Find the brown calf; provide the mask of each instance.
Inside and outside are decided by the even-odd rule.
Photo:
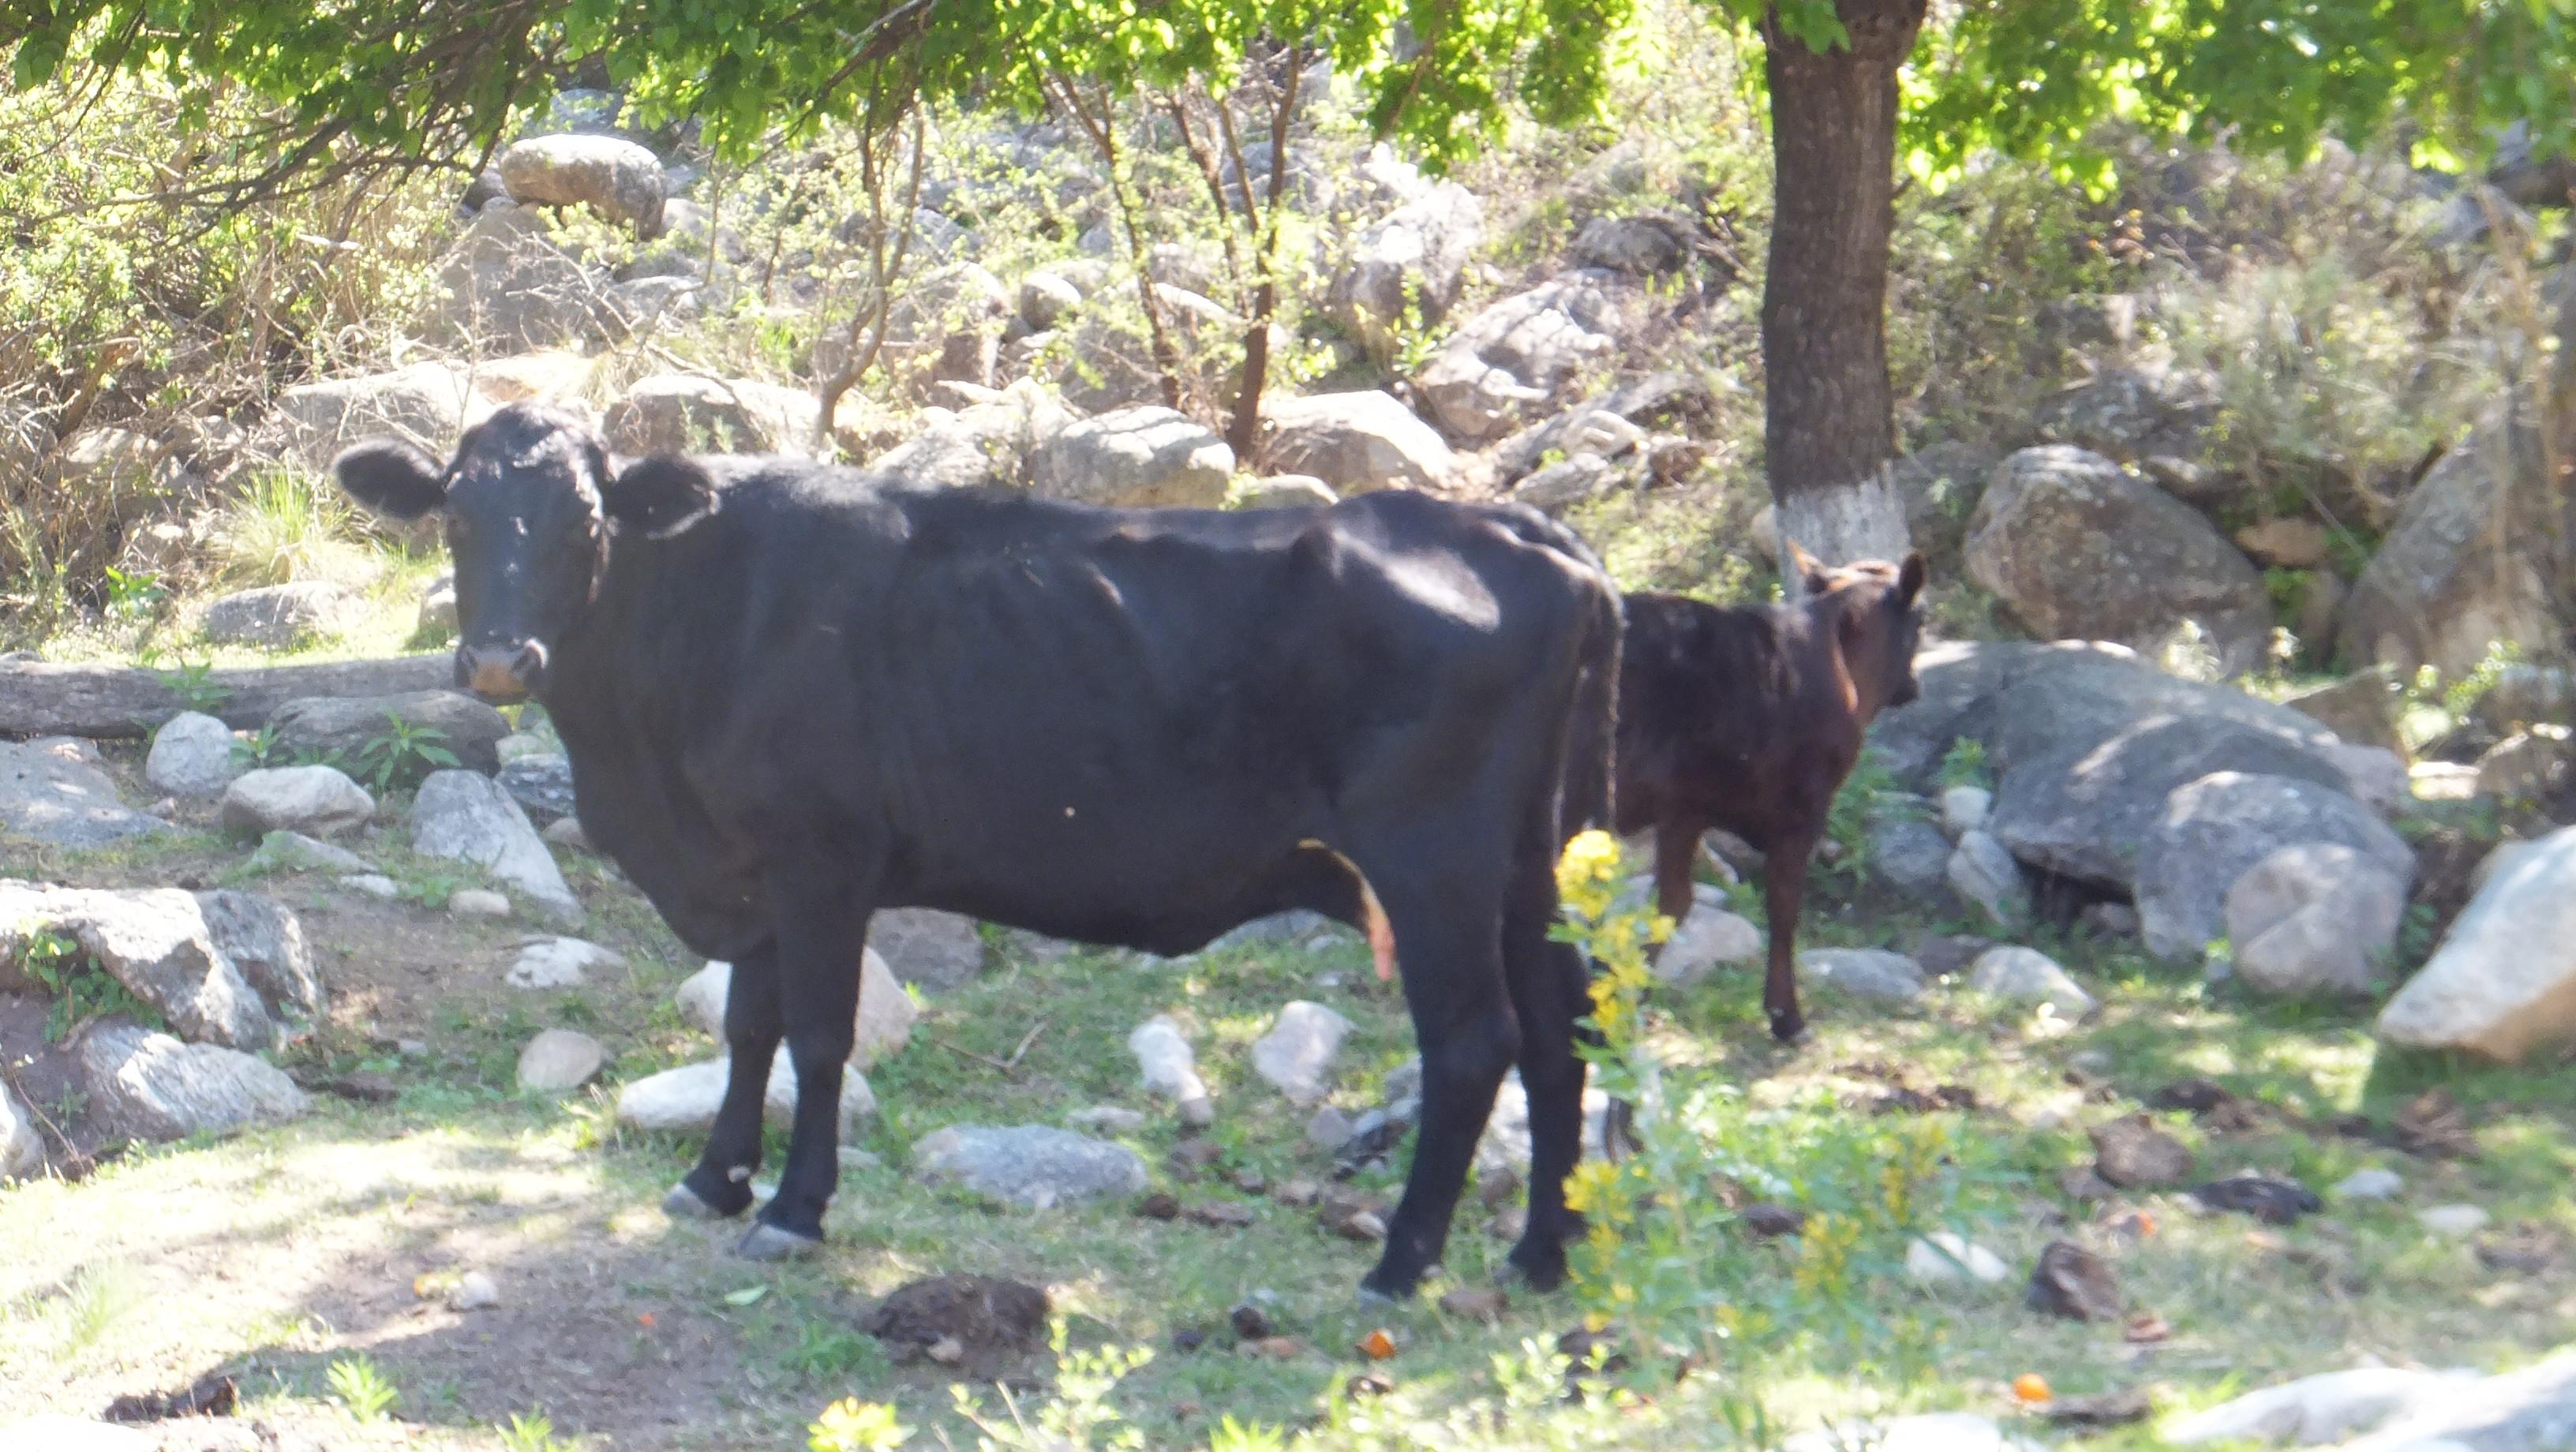
[[[1766,854],[1765,892],[1770,931],[1764,1001],[1774,1036],[1790,1040],[1803,1031],[1794,975],[1794,944],[1804,876],[1835,794],[1857,760],[1865,727],[1881,708],[1913,701],[1918,691],[1911,664],[1920,623],[1915,606],[1926,572],[1921,555],[1828,568],[1790,544],[1791,560],[1806,589],[1799,604],[1727,609],[1657,592],[1627,594],[1616,756],[1616,827],[1624,835],[1655,828],[1657,908],[1678,921],[1692,906],[1690,867],[1703,832],[1726,828]]]

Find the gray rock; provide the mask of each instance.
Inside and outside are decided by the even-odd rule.
[[[1213,952],[1249,946],[1295,942],[1319,931],[1329,931],[1341,926],[1333,920],[1310,910],[1294,909],[1245,922],[1210,942],[1205,951]]]
[[[459,628],[453,573],[440,576],[423,593],[416,616],[415,635],[430,640],[452,638]]]
[[[1506,1073],[1476,1150],[1475,1163],[1480,1174],[1491,1177],[1507,1172],[1525,1178],[1531,1163],[1532,1144],[1527,1094],[1516,1068]],[[1608,1093],[1596,1087],[1587,1087],[1582,1098],[1582,1153],[1594,1158],[1603,1154],[1604,1121],[1609,1108]],[[1420,1108],[1417,1090],[1384,1112],[1372,1110],[1352,1126],[1352,1136],[1376,1138],[1390,1121],[1400,1129],[1415,1122]]]
[[[1142,1130],[1149,1122],[1148,1117],[1140,1112],[1113,1105],[1098,1105],[1077,1110],[1066,1116],[1068,1124],[1077,1130],[1113,1133],[1132,1133]]]
[[[1926,985],[1921,967],[1903,954],[1877,949],[1808,949],[1797,954],[1798,977],[1809,985],[1826,985],[1863,1001],[1887,1004],[1909,1004],[1921,998]]]
[[[1653,974],[1662,982],[1684,985],[1698,981],[1723,964],[1752,962],[1762,957],[1766,946],[1762,932],[1751,921],[1735,913],[1696,902],[1651,963]]]
[[[1482,205],[1475,195],[1455,182],[1427,183],[1395,209],[1360,231],[1328,286],[1324,310],[1349,334],[1384,357],[1393,354],[1410,312],[1418,325],[1437,324],[1457,302],[1463,286],[1465,267],[1484,234]]]
[[[2051,958],[2029,947],[2005,946],[1984,951],[1970,967],[1968,985],[1972,990],[2017,1003],[2048,1004],[2067,1020],[2079,1019],[2096,1007],[2096,999]]]
[[[181,712],[155,731],[145,765],[145,778],[153,788],[176,796],[202,798],[219,797],[232,781],[248,769],[235,756],[236,739],[229,726],[217,718],[197,712]]]
[[[2512,734],[2488,749],[2476,761],[2478,794],[2507,802],[2530,802],[2547,798],[2567,780],[2571,757],[2575,757],[2564,727],[2553,724]]]
[[[458,889],[449,895],[448,908],[451,915],[463,918],[503,918],[509,916],[512,910],[510,899],[504,894],[484,889]]]
[[[540,839],[551,845],[588,852],[594,850],[577,817],[567,815],[541,830]]]
[[[531,732],[513,732],[495,743],[496,756],[504,764],[527,758],[560,754],[555,743],[549,736]]]
[[[0,743],[0,831],[69,849],[96,847],[146,834],[171,830],[168,821],[125,807],[118,798],[113,780],[74,748],[57,738],[23,743]]]
[[[649,149],[618,137],[590,134],[558,134],[526,138],[511,145],[498,158],[495,166],[511,199],[524,205],[586,206],[610,222],[632,225],[647,240],[660,234],[670,186],[661,161]]]
[[[1968,831],[1985,827],[1992,808],[1993,794],[1985,788],[1965,785],[1944,789],[1939,800],[1944,830],[1954,839]]]
[[[465,770],[442,770],[424,779],[413,805],[413,846],[420,854],[470,862],[484,869],[496,880],[525,894],[547,913],[566,922],[579,922],[584,912],[521,807],[487,777]]]
[[[506,719],[491,706],[459,691],[432,690],[377,697],[316,697],[288,701],[274,710],[267,723],[278,745],[291,753],[335,754],[347,762],[365,763],[370,745],[393,737],[397,730],[438,733],[421,740],[452,752],[464,768],[488,774],[499,766],[495,744],[511,730]]]
[[[1968,529],[1964,559],[1970,576],[2041,637],[2112,640],[2154,655],[2190,621],[2209,634],[2227,674],[2244,672],[2263,661],[2270,637],[2272,612],[2260,574],[2194,510],[2097,454],[2054,445],[2019,451],[1998,464]]]
[[[1887,815],[1872,822],[1869,831],[1868,865],[1873,873],[1915,901],[1936,907],[1956,906],[1958,900],[1950,885],[1948,868],[1954,847],[1938,828],[1914,815]]]
[[[2029,915],[2029,892],[2018,861],[1998,837],[1979,829],[1963,833],[1945,864],[1945,876],[1952,889],[1963,899],[1977,905],[1991,921],[2003,925],[2016,924]]]
[[[864,949],[859,999],[855,1012],[850,1063],[863,1071],[904,1048],[920,1011],[877,951]],[[726,1037],[725,1014],[730,988],[731,964],[712,960],[674,993],[682,1018],[720,1040]]]
[[[443,361],[426,361],[387,372],[291,385],[279,394],[274,421],[282,451],[314,470],[325,469],[339,450],[370,437],[393,435],[443,458],[461,428],[474,397],[466,373]]]
[[[578,262],[552,241],[543,217],[504,198],[491,203],[465,230],[439,267],[438,296],[423,327],[430,340],[467,351],[507,355],[565,345],[586,346],[623,337],[625,330],[607,296],[607,275]],[[444,452],[455,435],[453,426],[433,444],[433,453]],[[317,468],[327,463],[327,449],[322,458],[306,457]]]
[[[2241,875],[2225,894],[2223,909],[2235,976],[2256,992],[2283,996],[2313,993],[2361,994],[2375,987],[2405,905],[2406,882],[2352,847],[2329,842],[2298,842],[2270,853]]]
[[[2403,1192],[2404,1180],[2397,1172],[2381,1167],[2371,1167],[2356,1172],[2334,1186],[2329,1193],[2337,1200],[2383,1201],[2393,1199]]]
[[[1524,477],[1512,490],[1511,499],[1551,515],[1609,492],[1625,478],[1622,472],[1598,454],[1584,452],[1543,467]]]
[[[660,1072],[624,1085],[619,1094],[616,1117],[620,1123],[638,1129],[704,1132],[712,1126],[730,1074],[729,1058],[722,1058]],[[764,1094],[764,1122],[776,1128],[791,1127],[797,1098],[797,1080],[788,1049],[783,1043],[774,1055]],[[844,1067],[839,1108],[840,1133],[846,1138],[857,1124],[876,1112],[876,1100],[862,1072]]]
[[[1689,261],[1695,249],[1697,229],[1690,223],[1674,217],[1640,215],[1622,217],[1596,216],[1584,224],[1573,240],[1570,256],[1578,264],[1643,277],[1679,270]]]
[[[96,1023],[81,1036],[76,1056],[92,1122],[112,1135],[164,1142],[199,1134],[226,1134],[250,1127],[286,1123],[304,1114],[307,1098],[282,1071],[243,1051],[207,1044],[192,1044],[118,1020]]]
[[[225,889],[194,894],[213,946],[256,993],[285,1040],[298,1039],[325,1020],[328,1002],[327,988],[296,916],[277,900],[254,893]]]
[[[2344,1444],[2343,1452],[2401,1452],[2406,1449],[2478,1452],[2553,1452],[2568,1445],[2571,1428],[2576,1428],[2576,1353],[2561,1352],[2526,1368],[2458,1386],[2450,1396],[2435,1394],[2416,1399],[2369,1434]]]
[[[341,885],[381,901],[393,901],[399,894],[399,887],[390,877],[377,873],[343,875],[338,880]],[[507,912],[507,901],[503,899],[503,912]]]
[[[1876,1421],[1848,1421],[1790,1437],[1780,1444],[1781,1452],[1844,1452],[1865,1447],[1872,1452],[2039,1452],[2040,1445],[2026,1438],[2005,1434],[1992,1419],[1969,1413],[1956,1412],[1893,1417]]]
[[[330,838],[356,829],[372,819],[376,805],[373,797],[337,768],[319,765],[255,769],[242,775],[224,791],[218,817],[228,831],[261,835],[281,830]]]
[[[938,1130],[913,1144],[912,1159],[916,1176],[929,1183],[957,1183],[979,1194],[1036,1209],[1098,1196],[1136,1194],[1148,1188],[1147,1170],[1141,1158],[1123,1146],[1048,1126],[1026,1125],[999,1128],[965,1125]]]
[[[1308,1121],[1305,1132],[1308,1142],[1326,1151],[1337,1151],[1352,1138],[1356,1130],[1356,1121],[1346,1112],[1329,1104],[1318,1108]]]
[[[1121,408],[1069,425],[1037,446],[1028,460],[1033,491],[1042,497],[1105,505],[1214,507],[1223,502],[1236,460],[1224,441],[1176,410],[1156,406]]]
[[[2407,496],[2395,523],[2362,571],[2338,614],[2337,653],[2350,661],[2388,663],[2404,674],[2429,663],[2453,680],[2471,672],[2496,640],[2536,641],[2555,637],[2547,578],[2525,535],[2549,533],[2524,528],[2516,501],[2547,487],[2531,476],[2502,419],[2490,419],[2436,462]]]
[[[605,1049],[595,1038],[573,1030],[549,1029],[536,1034],[523,1048],[516,1065],[517,1085],[522,1092],[559,1093],[580,1087],[594,1077],[605,1064]]]
[[[266,1048],[276,1041],[278,1031],[258,993],[217,943],[200,900],[177,888],[122,891],[43,887],[0,880],[0,939],[11,971],[33,935],[47,932],[71,939],[85,957],[162,1015],[172,1028],[191,1039],[244,1049]]]
[[[1329,506],[1339,501],[1339,494],[1322,479],[1302,474],[1278,474],[1256,480],[1242,487],[1238,497],[1241,508],[1252,509]]]
[[[1273,469],[1316,477],[1345,497],[1391,487],[1440,490],[1458,482],[1465,464],[1435,430],[1382,389],[1266,398],[1262,410],[1263,454]]]
[[[2292,569],[2308,569],[2324,563],[2332,539],[2324,526],[2304,517],[2278,517],[2240,528],[2233,535],[2234,542],[2258,563]]]
[[[1717,426],[1719,409],[1716,395],[1697,374],[1669,371],[1649,375],[1601,393],[1545,421],[1512,434],[1492,450],[1497,482],[1510,483],[1542,468],[1548,459],[1590,452],[1615,462],[1648,443],[1654,430],[1670,430],[1695,436]],[[1764,553],[1777,556],[1776,540]]]
[[[1146,1090],[1171,1100],[1178,1106],[1211,1105],[1209,1089],[1196,1069],[1194,1052],[1179,1025],[1166,1015],[1157,1015],[1132,1031],[1126,1043],[1138,1061],[1141,1080]]]
[[[692,374],[662,374],[639,380],[607,412],[603,426],[612,448],[633,455],[699,452],[764,454],[801,451],[812,436],[818,406],[812,394],[750,379],[722,379]]]
[[[590,968],[615,969],[626,967],[626,959],[613,951],[581,939],[556,936],[535,939],[523,945],[504,979],[511,986],[535,991],[580,986]]]
[[[1347,1019],[1328,1007],[1308,1001],[1292,1001],[1280,1010],[1270,1030],[1252,1045],[1252,1060],[1256,1071],[1284,1093],[1293,1103],[1309,1104],[1320,1098],[1326,1089],[1332,1062],[1351,1026]]]
[[[520,805],[532,822],[550,825],[573,814],[575,807],[571,770],[567,757],[553,751],[513,759],[501,767],[495,780],[504,792]]]
[[[2042,437],[2135,465],[2165,488],[2196,503],[2214,501],[2231,483],[2210,462],[2210,434],[2220,415],[2215,377],[2198,371],[2105,368],[2044,404],[2035,421]]]
[[[928,908],[881,909],[872,919],[866,946],[876,948],[898,979],[929,993],[945,992],[963,985],[983,973],[986,947],[973,919]]]
[[[33,1115],[17,1098],[6,1083],[0,1083],[0,1186],[41,1173],[47,1158],[45,1145]]]
[[[348,593],[339,586],[319,581],[304,581],[237,592],[216,599],[204,609],[200,631],[211,643],[241,645],[270,650],[284,650],[331,632],[350,604]]]
[[[1084,299],[1081,290],[1069,280],[1050,272],[1038,271],[1024,275],[1018,290],[1018,315],[1032,332],[1043,332],[1053,329],[1068,315],[1080,307]]]
[[[2526,845],[2497,867],[2454,923],[2432,958],[2387,1004],[2377,1023],[2380,1037],[2407,1047],[2465,1050],[2497,1061],[2516,1062],[2535,1049],[2576,1040],[2576,891],[2576,827],[2568,827]]]
[[[1576,269],[1486,307],[1462,324],[1416,377],[1416,384],[1438,423],[1453,437],[1482,442],[1504,433],[1515,420],[1550,406],[1588,363],[1609,353],[1632,327],[1643,296],[1616,274],[1600,269]]]
[[[2316,1375],[2251,1392],[2174,1422],[2163,1430],[2162,1440],[2179,1445],[2256,1440],[2312,1445],[2334,1443],[2414,1407],[2457,1401],[2472,1390],[2475,1378],[2470,1374],[2377,1366]]]
[[[2402,882],[2412,883],[2415,860],[2403,841],[2365,807],[2340,790],[2289,777],[2221,771],[2174,790],[2139,854],[2134,896],[2147,949],[2166,961],[2198,961],[2208,943],[2224,930],[2226,892],[2249,869],[2285,845],[2334,842],[2352,848]]]

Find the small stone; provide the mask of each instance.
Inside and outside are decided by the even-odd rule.
[[[1438,1303],[1440,1309],[1449,1314],[1487,1322],[1498,1321],[1508,1310],[1509,1302],[1507,1294],[1499,1288],[1459,1288],[1442,1295]]]
[[[343,886],[363,894],[380,900],[391,901],[399,895],[398,885],[389,877],[373,873],[342,875],[337,881]],[[507,910],[506,898],[503,903],[503,912]]]
[[[238,776],[224,789],[219,814],[222,825],[231,832],[262,835],[277,830],[300,831],[323,837],[344,835],[373,819],[376,800],[340,770],[323,764],[254,770]]]
[[[965,1349],[961,1341],[952,1336],[942,1338],[930,1344],[923,1353],[932,1361],[942,1366],[956,1366],[964,1360]]]
[[[1049,1126],[1026,1125],[1002,1128],[961,1125],[939,1130],[914,1143],[912,1158],[917,1177],[930,1182],[956,1180],[980,1194],[1033,1207],[1094,1195],[1142,1192],[1148,1179],[1144,1162],[1128,1148]]]
[[[1826,985],[1852,997],[1876,1003],[1903,1004],[1919,1000],[1926,986],[1920,965],[1900,953],[1871,949],[1814,949],[1799,953],[1797,960],[1798,976],[1807,982]]]
[[[2060,1240],[2045,1246],[2032,1276],[2027,1299],[2032,1308],[2048,1314],[2079,1321],[2105,1321],[2119,1319],[2123,1308],[2118,1286],[2108,1265],[2097,1255],[2070,1241]]]
[[[2073,1199],[2086,1202],[2105,1200],[2115,1194],[2115,1188],[2089,1165],[2066,1167],[2059,1172],[2059,1184],[2062,1192]]]
[[[1253,1224],[1256,1217],[1251,1207],[1235,1201],[1212,1201],[1188,1207],[1184,1213],[1192,1222],[1216,1228],[1243,1228]]]
[[[1206,1343],[1206,1332],[1198,1327],[1180,1327],[1173,1332],[1171,1340],[1174,1349],[1185,1354],[1197,1351]]]
[[[1266,1359],[1281,1360],[1292,1359],[1302,1354],[1305,1349],[1302,1343],[1293,1338],[1284,1336],[1273,1336],[1246,1343],[1252,1354]]]
[[[2380,1167],[2359,1170],[2336,1185],[2331,1192],[2336,1199],[2383,1201],[2394,1198],[2402,1192],[2404,1185],[2403,1177],[2395,1171]]]
[[[525,732],[514,732],[501,738],[495,744],[495,755],[502,766],[523,758],[557,755],[560,749],[543,737]]]
[[[1248,1194],[1259,1195],[1266,1193],[1268,1186],[1266,1177],[1258,1170],[1247,1168],[1236,1171],[1231,1177],[1232,1181],[1238,1189]]]
[[[1306,1136],[1311,1143],[1328,1150],[1337,1150],[1352,1137],[1355,1122],[1349,1114],[1338,1108],[1328,1105],[1318,1109],[1310,1119],[1306,1129]]]
[[[2190,1193],[2206,1209],[2249,1214],[2265,1224],[2286,1225],[2323,1208],[2322,1201],[2312,1192],[2293,1181],[2245,1173],[2193,1188]]]
[[[1971,1281],[1987,1284],[1999,1283],[2010,1276],[2009,1266],[1993,1252],[1952,1232],[1935,1232],[1910,1242],[1904,1259],[1909,1278],[1921,1285],[1957,1284]]]
[[[1262,1308],[1248,1301],[1234,1307],[1229,1314],[1229,1325],[1240,1340],[1248,1342],[1264,1340],[1276,1334],[1273,1322]]]
[[[586,941],[567,937],[548,937],[535,940],[523,946],[504,980],[512,987],[533,990],[560,989],[582,985],[588,968],[623,969],[627,961],[619,954]]]
[[[1345,1017],[1323,1005],[1301,1000],[1283,1006],[1270,1031],[1252,1045],[1254,1069],[1296,1103],[1312,1103],[1323,1094],[1332,1062],[1351,1025]]]
[[[2018,862],[1999,839],[1981,828],[1963,832],[1947,866],[1948,881],[1960,896],[1978,905],[1994,923],[2009,925],[2017,923],[2029,915],[2029,894]]]
[[[498,918],[507,917],[511,911],[509,899],[501,893],[482,889],[459,889],[450,896],[448,906],[450,913],[460,917],[483,917]]]
[[[1304,1207],[1316,1204],[1321,1199],[1321,1187],[1313,1180],[1302,1178],[1294,1178],[1283,1182],[1272,1191],[1272,1198],[1281,1204],[1293,1207]]]
[[[2051,957],[2027,947],[2010,946],[1991,949],[1977,957],[1969,972],[1969,988],[2016,1003],[2045,1004],[2069,1020],[2080,1019],[2096,1007],[2096,1000]]]
[[[488,1274],[480,1271],[467,1271],[460,1278],[449,1298],[451,1308],[460,1312],[492,1308],[500,1304],[501,1297],[498,1286]]]
[[[1224,1148],[1212,1140],[1192,1138],[1175,1145],[1169,1153],[1168,1159],[1173,1168],[1188,1178],[1195,1178],[1201,1173],[1217,1164],[1224,1156]]]
[[[1067,1116],[1067,1123],[1074,1128],[1096,1132],[1129,1133],[1142,1129],[1147,1122],[1146,1115],[1118,1106],[1101,1105],[1075,1111]]]
[[[1202,1096],[1183,1100],[1177,1107],[1179,1118],[1185,1127],[1195,1129],[1206,1128],[1214,1123],[1215,1117],[1212,1102],[1209,1098]]]
[[[1745,1207],[1741,1214],[1747,1229],[1758,1238],[1769,1238],[1802,1234],[1805,1221],[1804,1213],[1793,1208],[1767,1203],[1755,1203]]]
[[[517,1063],[517,1083],[522,1092],[553,1093],[567,1091],[584,1084],[599,1072],[605,1061],[605,1049],[596,1039],[577,1031],[550,1028],[534,1036],[523,1049]]]
[[[1127,1045],[1137,1059],[1144,1089],[1184,1106],[1193,1101],[1208,1101],[1210,1093],[1195,1068],[1194,1052],[1178,1024],[1166,1015],[1158,1015],[1131,1031]]]
[[[584,851],[591,851],[591,844],[577,817],[565,816],[545,827],[540,834],[541,840],[549,844]]]
[[[145,778],[154,789],[180,796],[200,798],[220,797],[247,768],[235,757],[236,740],[229,726],[217,718],[197,712],[183,712],[167,721],[155,733],[146,761]]]
[[[2490,1213],[2480,1206],[2462,1203],[2430,1207],[2418,1212],[2417,1219],[2429,1232],[2449,1238],[2465,1238],[2486,1227],[2492,1220]]]
[[[2156,1128],[2144,1114],[2117,1120],[2089,1131],[2097,1153],[2096,1172],[2109,1184],[2126,1188],[2153,1189],[2177,1186],[2191,1174],[2195,1157],[2180,1141]]]
[[[1139,1218],[1169,1222],[1177,1219],[1182,1210],[1177,1198],[1169,1193],[1158,1192],[1147,1196],[1137,1204],[1134,1213]]]
[[[321,870],[344,874],[367,874],[371,867],[363,858],[343,848],[295,832],[279,830],[267,833],[250,859],[251,866],[276,870]]]
[[[1946,789],[1941,793],[1940,802],[1944,830],[1955,840],[1966,833],[1983,827],[1991,810],[1992,793],[1985,788],[1973,786],[1958,786]]]
[[[1651,963],[1654,975],[1663,982],[1680,985],[1696,982],[1722,964],[1751,962],[1763,956],[1765,940],[1760,929],[1744,917],[1724,909],[1695,903]]]

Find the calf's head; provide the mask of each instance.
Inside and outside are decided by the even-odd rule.
[[[513,404],[466,431],[445,467],[406,442],[382,438],[361,443],[340,454],[333,469],[345,493],[379,514],[406,521],[439,509],[454,564],[459,630],[456,669],[459,686],[496,702],[521,700],[543,686],[549,653],[595,596],[614,540],[631,532],[661,538],[686,528],[716,508],[714,483],[701,467],[683,458],[656,457],[614,467],[600,436],[576,417],[534,405]]]
[[[1847,671],[1853,683],[1859,717],[1865,723],[1883,708],[1911,703],[1920,693],[1912,663],[1920,633],[1919,598],[1927,570],[1920,552],[1909,552],[1901,563],[1872,560],[1836,567],[1824,566],[1792,542],[1786,545],[1792,567],[1799,574],[1809,609],[1830,622]]]

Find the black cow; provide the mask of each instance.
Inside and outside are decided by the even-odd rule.
[[[1920,554],[1829,569],[1790,545],[1805,597],[1793,605],[1724,609],[1680,596],[1641,592],[1627,595],[1616,747],[1616,813],[1622,834],[1655,828],[1658,910],[1679,920],[1692,907],[1690,868],[1702,834],[1714,826],[1733,831],[1763,853],[1769,947],[1764,1000],[1772,1031],[1785,1041],[1804,1031],[1794,976],[1794,947],[1805,873],[1836,793],[1858,758],[1866,726],[1881,708],[1913,701],[1919,690],[1912,668],[1925,566]]]
[[[1300,906],[1392,932],[1425,1066],[1424,1109],[1407,1187],[1366,1290],[1400,1296],[1440,1257],[1473,1150],[1502,1075],[1517,1060],[1533,1105],[1530,1224],[1510,1259],[1540,1286],[1562,1279],[1583,1077],[1572,1024],[1588,1007],[1580,955],[1552,941],[1554,859],[1571,830],[1608,812],[1607,753],[1569,759],[1579,716],[1596,742],[1616,707],[1618,597],[1587,548],[1536,513],[1387,491],[1328,507],[1230,513],[1087,508],[992,492],[908,490],[853,471],[779,459],[652,458],[614,466],[595,432],[564,414],[512,405],[467,432],[447,466],[390,440],[357,445],[334,466],[349,495],[396,519],[441,509],[457,572],[460,683],[490,698],[541,700],[570,754],[579,819],[694,951],[733,961],[730,1085],[700,1161],[665,1202],[672,1212],[732,1216],[750,1208],[766,1069],[783,1034],[800,1086],[788,1164],[739,1253],[767,1259],[812,1248],[837,1181],[836,1114],[869,916],[881,906],[930,906],[1082,941],[1177,955],[1253,917]]]

